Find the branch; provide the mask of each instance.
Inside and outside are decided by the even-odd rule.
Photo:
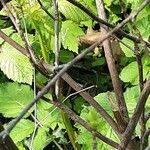
[[[120,135],[118,127],[116,123],[112,118],[103,108],[99,103],[95,101],[91,95],[87,92],[82,92],[80,93],[79,93],[90,105],[94,107],[97,111],[109,124],[113,129],[118,136],[121,137],[121,135]],[[78,91],[82,90],[82,87],[78,84],[66,73],[64,73],[62,77],[74,90]]]
[[[116,26],[114,25],[113,25],[103,20],[98,17],[88,8],[87,8],[79,2],[75,0],[66,0],[79,8],[92,18],[94,20],[107,26],[113,28]],[[139,37],[135,37],[128,34],[121,29],[118,29],[120,30],[113,32],[117,35],[120,35],[125,37],[135,42],[139,42],[138,43],[141,41],[137,38]],[[148,4],[150,1],[148,0],[144,2],[143,5],[148,5]],[[150,43],[146,41],[145,42],[150,49]],[[141,8],[143,9],[142,6]]]
[[[98,132],[94,129],[89,126],[88,123],[76,114],[69,108],[61,103],[57,101],[50,101],[50,103],[51,103],[65,112],[71,117],[71,119],[75,121],[75,122],[80,124],[90,132],[98,138],[107,144],[108,144],[113,147],[117,149],[118,145],[117,143],[108,138],[104,136],[100,133]]]
[[[150,110],[149,112],[145,114],[145,122],[147,122],[149,120],[150,116]]]
[[[5,140],[4,138],[4,140],[0,138],[0,150],[19,150],[13,141],[10,137],[11,136],[7,136]],[[3,131],[4,129],[0,121],[0,131]]]
[[[125,131],[123,134],[121,142],[118,150],[125,150],[128,144],[131,139],[131,137],[136,126],[138,122],[140,117],[145,105],[147,99],[150,93],[150,78],[146,83],[143,89],[138,102],[136,106],[135,110],[131,118]]]
[[[148,141],[150,134],[150,127],[144,134],[144,136],[142,138],[142,142],[141,145],[142,143],[142,148],[145,149],[148,145]]]
[[[110,40],[108,39],[106,39],[103,43],[104,50],[107,63],[111,78],[114,90],[116,97],[116,98],[118,105],[120,115],[121,119],[123,122],[120,124],[119,125],[122,132],[125,130],[126,126],[127,122],[128,124],[129,118],[127,108],[123,94],[123,93],[119,77],[119,75],[116,68],[114,60],[112,53],[112,49],[111,47]],[[107,20],[104,5],[103,0],[96,0],[96,4],[99,17],[100,18],[104,19],[105,21]],[[99,25],[101,26],[101,31],[102,35],[103,35],[107,34],[107,30],[108,30],[107,26],[103,25]]]

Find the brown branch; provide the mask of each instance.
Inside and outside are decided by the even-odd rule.
[[[72,110],[68,107],[62,103],[55,99],[56,100],[50,100],[43,96],[42,95],[42,99],[47,102],[51,104],[52,104],[58,108],[59,108],[67,114],[68,114],[73,121],[75,121],[75,123],[78,123],[88,130],[91,134],[104,142],[109,145],[115,148],[119,147],[118,146],[118,143],[117,143],[110,139],[98,132],[94,129],[90,127],[88,123],[79,116]],[[38,87],[38,90],[41,90],[41,87]]]
[[[107,63],[111,78],[114,90],[116,97],[116,98],[118,105],[119,110],[121,119],[123,122],[120,124],[119,125],[121,130],[124,131],[126,127],[127,122],[128,124],[129,118],[127,108],[123,94],[123,93],[119,77],[119,75],[116,68],[114,59],[112,54],[112,50],[111,46],[110,41],[109,39],[106,39],[103,43],[104,50]],[[101,0],[96,0],[96,4],[98,12],[99,18],[101,18],[106,21],[107,21],[104,5],[103,1]],[[101,32],[103,35],[107,34],[108,30],[107,26],[103,25],[99,25],[101,26]]]
[[[79,8],[92,18],[94,20],[107,26],[113,28],[116,26],[114,25],[113,25],[105,21],[98,17],[88,8],[87,8],[79,2],[75,0],[66,0]],[[121,29],[117,30],[119,31],[113,32],[117,35],[120,35],[125,37],[135,42],[139,42],[138,43],[141,41],[137,38],[139,37],[135,37],[128,34]],[[146,41],[145,40],[146,45],[150,48],[150,43]],[[147,6],[150,1],[148,0],[144,2]]]
[[[15,144],[11,138],[9,137],[11,136],[7,136],[6,139],[4,139],[0,138],[0,150],[18,150],[17,146]],[[0,132],[4,130],[4,129],[2,125],[0,121]]]
[[[120,134],[116,123],[109,114],[105,111],[101,105],[99,105],[99,103],[95,101],[91,95],[87,92],[82,92],[80,93],[79,93],[90,105],[94,107],[97,111],[109,124],[113,129],[118,136],[120,137]],[[82,90],[82,87],[78,84],[66,73],[65,74],[64,73],[62,77],[74,90],[78,91]]]
[[[125,131],[123,134],[121,142],[118,150],[125,150],[128,144],[131,139],[131,137],[139,120],[140,117],[143,110],[148,97],[150,93],[150,78],[146,83],[143,89],[138,102],[136,106],[135,110],[131,118]]]
[[[27,52],[25,48],[20,45],[9,37],[1,30],[0,31],[0,37],[6,42],[12,46],[26,56],[29,57]]]
[[[148,147],[148,139],[150,135],[150,127],[146,132],[145,130],[144,136],[142,138],[142,143],[141,141],[142,147],[143,150],[146,149],[147,145]]]
[[[149,120],[150,116],[150,110],[149,112],[145,114],[145,122],[147,122]]]
[[[90,132],[98,138],[107,144],[108,144],[113,147],[116,148],[118,147],[118,144],[110,139],[104,136],[100,133],[98,132],[94,129],[89,126],[88,123],[76,114],[69,108],[61,103],[57,101],[50,101],[50,103],[51,103],[55,106],[59,108],[65,112],[69,115],[71,119],[80,124],[84,127]]]

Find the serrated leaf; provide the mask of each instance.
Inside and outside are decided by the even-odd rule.
[[[39,128],[36,136],[35,137],[35,138],[33,142],[33,150],[41,150],[45,148],[43,147],[45,147],[52,141],[53,137],[49,135],[48,134],[49,129],[44,127],[43,128]]]
[[[0,85],[0,113],[1,113],[6,117],[13,117],[13,118],[18,116],[18,115],[26,105],[30,102],[33,97],[33,93],[28,85],[20,85],[17,83],[5,83]],[[25,117],[29,116],[32,111],[33,110],[29,111]]]
[[[138,67],[136,62],[133,62],[131,63],[125,67],[123,69],[120,74],[120,77],[123,82],[129,82],[133,85],[139,84],[138,83]]]
[[[6,50],[3,50],[0,54],[0,68],[8,78],[14,80],[12,81],[16,81],[20,83],[27,83],[31,85],[32,83],[32,76],[33,72],[32,70],[32,66],[28,58],[19,52],[18,51],[5,49]]]
[[[15,143],[19,142],[26,138],[33,132],[34,128],[34,123],[31,121],[26,119],[22,119],[11,132],[10,134],[11,138],[15,141]]]
[[[71,20],[75,22],[79,22],[78,23],[82,21],[85,21],[90,19],[88,15],[87,15],[81,10],[75,6],[65,0],[60,0],[58,1],[59,7],[59,11],[67,18],[65,19]]]
[[[62,24],[61,32],[62,42],[63,45],[65,49],[68,49],[74,52],[78,53],[78,37],[82,35],[84,35],[84,33],[79,26],[71,21],[64,21]]]

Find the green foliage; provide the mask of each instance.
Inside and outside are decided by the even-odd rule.
[[[134,110],[138,100],[139,100],[140,92],[139,86],[134,86],[130,88],[126,88],[128,89],[124,92],[124,96],[127,103],[128,110],[130,115],[132,114]],[[150,106],[149,102],[150,98],[150,96],[147,101],[147,104],[145,108],[149,108]]]
[[[82,35],[84,35],[84,33],[79,26],[75,23],[69,20],[68,21],[64,21],[62,24],[61,33],[62,43],[65,49],[68,49],[74,52],[78,53],[78,37]]]
[[[8,78],[14,80],[12,81],[16,81],[20,83],[22,82],[23,83],[27,83],[31,85],[32,83],[32,66],[29,60],[29,59],[19,52],[15,50],[7,49],[2,49],[2,53],[0,55],[0,67],[1,69]]]
[[[126,57],[135,57],[134,52],[132,51],[130,51],[132,50],[126,47],[126,46],[121,43],[120,44],[121,48],[123,52],[124,52]],[[133,50],[134,43],[128,39],[127,38],[123,38],[122,41],[124,43],[127,45],[129,45]]]
[[[48,130],[50,129],[43,127],[42,128],[38,128],[38,131],[36,136],[35,137],[33,144],[33,150],[41,150],[49,144],[52,140],[52,136],[49,135]]]
[[[39,101],[37,107],[37,118],[41,123],[44,127],[48,127],[54,130],[57,126],[57,124],[60,128],[64,128],[63,122],[61,117],[60,116],[60,111],[56,108],[46,102],[42,101]]]
[[[80,21],[85,21],[90,19],[85,13],[75,6],[74,6],[70,3],[65,0],[60,0],[58,1],[59,5],[59,11],[65,16],[67,20],[71,20],[77,23],[82,22]]]
[[[111,114],[112,113],[111,108],[111,107],[108,97],[108,93],[100,93],[102,94],[98,94],[95,98],[100,105],[109,113]]]
[[[1,48],[0,59],[0,68],[6,76],[10,79],[14,81],[16,81],[20,83],[27,83],[31,85],[32,83],[33,72],[33,68],[30,62],[29,58],[28,58],[24,55],[18,51],[13,47],[9,45],[9,44],[5,42],[2,46]],[[13,35],[14,30],[11,28],[7,28],[3,30],[6,34],[8,34],[13,34],[11,36],[12,40],[13,39],[17,42],[23,45],[23,40],[22,42],[21,38],[18,33],[14,33]],[[33,41],[33,37],[31,35],[27,38],[29,38],[29,40]],[[2,42],[4,41],[0,41],[0,43]]]
[[[63,50],[61,51],[60,52],[60,62],[65,63],[66,63],[72,60],[74,57],[73,53],[69,51]]]
[[[138,71],[138,66],[136,61],[132,62],[123,68],[120,74],[120,76],[121,80],[125,82],[129,82],[133,85],[137,85],[139,81],[138,80],[139,76]],[[149,62],[150,58],[146,55],[145,54],[142,58],[143,71],[143,75],[144,79],[145,79],[149,78],[150,74],[150,68],[149,70],[150,60]]]
[[[32,133],[34,129],[34,123],[31,121],[27,119],[22,119],[16,126],[12,131],[10,135],[11,137],[15,142],[16,143],[21,141],[30,136],[31,132]],[[22,133],[20,134],[17,133]]]
[[[138,84],[138,67],[136,62],[135,61],[131,63],[125,67],[123,69],[121,72],[120,76],[121,80],[125,82],[129,82],[134,85]]]
[[[1,113],[6,117],[11,117],[15,118],[22,110],[31,100],[33,97],[33,93],[29,86],[25,85],[20,85],[17,83],[4,83],[6,84],[1,84],[0,89],[0,113]],[[32,110],[30,111],[29,111],[25,117],[29,116],[31,114]]]

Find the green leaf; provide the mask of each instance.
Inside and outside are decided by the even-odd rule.
[[[66,63],[72,60],[74,57],[73,53],[69,51],[63,50],[61,50],[60,53],[60,60],[62,63]]]
[[[121,48],[124,53],[125,53],[126,57],[135,57],[135,56],[132,50],[131,50],[121,43],[120,44]],[[123,38],[122,41],[123,42],[128,45],[133,49],[134,47],[134,43],[130,40],[126,38]]]
[[[105,62],[105,61],[104,57],[99,58],[95,59],[94,63],[93,61],[92,63],[92,67],[95,67],[103,65]]]
[[[11,138],[15,141],[15,143],[19,142],[28,137],[29,137],[29,135],[33,132],[34,128],[34,123],[31,121],[26,119],[22,119],[11,132],[10,134]]]
[[[25,85],[20,85],[16,83],[5,83],[0,85],[0,113],[1,113],[6,117],[13,117],[13,118],[18,116],[18,115],[22,110],[33,98],[33,93],[30,88],[29,86]],[[26,115],[25,117],[29,116],[32,111],[31,109]]]
[[[80,0],[81,3],[85,6],[91,11],[94,13],[96,14],[94,15],[97,15],[97,11],[96,7],[95,0]]]
[[[107,112],[111,114],[112,113],[111,108],[110,102],[109,102],[108,98],[108,94],[106,93],[101,93],[99,94],[95,97],[94,97],[97,102],[101,105],[102,105],[102,106]]]
[[[46,106],[46,103],[48,102],[42,103],[44,102],[39,102],[37,106],[37,118],[41,123],[44,127],[50,127],[51,129],[55,129],[55,128],[57,125],[63,128],[64,128],[63,121],[61,117],[60,116],[60,111],[56,108],[49,104],[48,105],[50,106]]]
[[[23,147],[23,142],[20,142],[16,144],[19,150],[26,150],[24,146]]]
[[[108,7],[111,5],[112,1],[113,0],[104,0],[104,2],[107,6]]]
[[[129,113],[130,114],[132,114],[137,103],[137,101],[139,97],[140,91],[139,86],[135,86],[131,88],[127,88],[127,89],[124,93],[124,95],[126,102]]]
[[[120,77],[123,82],[129,82],[133,85],[139,84],[138,83],[138,67],[136,62],[135,61],[131,63],[125,67],[123,69],[120,74]]]
[[[82,21],[85,21],[90,19],[88,15],[87,15],[81,10],[75,6],[65,0],[60,0],[58,1],[59,7],[59,11],[67,18],[65,19],[71,20],[78,23]]]
[[[52,136],[51,137],[48,133],[49,129],[44,127],[42,128],[38,128],[38,130],[37,135],[36,135],[34,140],[33,143],[33,150],[41,150],[45,148],[43,147],[46,147],[52,140],[53,139]]]
[[[78,53],[78,37],[85,34],[84,33],[81,29],[82,28],[79,28],[77,24],[76,24],[71,21],[64,21],[62,24],[61,32],[62,42],[63,45],[65,49],[68,49],[74,52]]]
[[[8,78],[14,80],[12,81],[16,81],[20,83],[27,83],[31,85],[32,83],[32,76],[33,72],[32,70],[32,66],[28,58],[19,52],[15,50],[7,49],[2,49],[2,52],[0,54],[0,67],[1,69]]]
[[[150,13],[149,16],[145,16],[149,13],[145,12],[142,17],[142,18],[137,21],[136,24],[137,27],[141,34],[143,39],[146,40],[148,40],[149,39],[150,25],[149,26],[150,18]]]

